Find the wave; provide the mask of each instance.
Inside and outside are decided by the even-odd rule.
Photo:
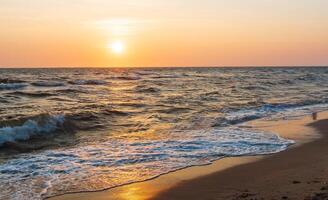
[[[172,108],[158,110],[158,112],[163,113],[170,114],[185,113],[193,109],[185,107],[170,107]]]
[[[0,78],[0,83],[8,84],[17,83],[23,83],[26,81],[12,79],[6,78]]]
[[[0,97],[0,103],[9,103],[10,101],[9,100],[4,98],[5,97]]]
[[[0,147],[6,149],[7,147],[10,149],[20,148],[20,146],[27,147],[27,149],[33,149],[33,143],[21,143],[34,139],[38,139],[42,144],[42,141],[46,142],[45,138],[46,139],[54,138],[63,134],[68,133],[74,133],[79,130],[93,130],[98,129],[103,127],[99,119],[99,113],[89,112],[80,112],[82,113],[60,114],[55,115],[47,114],[41,114],[34,116],[27,117],[23,117],[1,121],[0,126]],[[125,114],[123,113],[112,111],[112,114],[123,115]],[[17,144],[19,141],[19,145]]]
[[[107,85],[108,83],[108,82],[101,80],[72,80],[74,81],[69,81],[67,82],[73,85]]]
[[[153,71],[138,71],[136,72],[135,73],[142,76],[151,75],[155,75],[159,76],[161,74]]]
[[[103,114],[106,114],[106,110],[105,112],[101,111],[82,111],[82,112],[67,114],[66,113],[65,118],[70,127],[71,130],[75,131],[77,130],[82,131],[95,130],[103,128],[105,123],[108,122],[104,119],[103,118]]]
[[[138,76],[117,76],[112,79],[126,80],[128,81],[131,80],[138,80],[142,79]]]
[[[55,82],[41,81],[37,81],[39,82],[35,82],[31,83],[31,85],[39,87],[57,87],[64,86],[65,84],[61,82]]]
[[[250,86],[242,86],[241,88],[245,90],[251,90],[249,91],[256,90],[268,90],[269,88],[263,85],[254,85]]]
[[[175,79],[180,78],[183,76],[175,75],[166,75],[162,74],[164,75],[153,76],[150,78],[159,79]]]
[[[72,120],[76,120],[81,121],[79,120],[86,121],[97,120],[98,118],[97,113],[88,111],[83,112],[74,114],[67,115],[68,118]]]
[[[27,84],[23,83],[0,83],[0,90],[10,90],[19,89],[23,88],[27,86]]]
[[[108,109],[104,111],[105,116],[106,115],[110,115],[111,117],[111,115],[122,116],[127,116],[131,113],[117,110]]]
[[[297,80],[304,81],[313,81],[317,80],[317,75],[315,74],[306,74],[304,75],[303,75],[297,78]]]
[[[37,136],[45,136],[45,137],[49,136],[59,129],[63,126],[65,121],[65,117],[62,115],[42,115],[38,116],[33,119],[29,119],[22,124],[17,126],[7,126],[0,128],[0,146],[2,146],[6,144],[6,143],[10,143],[18,141],[25,141]]]
[[[60,93],[64,94],[71,93],[87,93],[87,91],[82,89],[83,88],[67,88],[65,89],[59,89],[55,90],[56,93]]]
[[[136,86],[135,88],[135,92],[142,93],[157,93],[161,91],[159,88],[151,87],[140,86]]]
[[[327,110],[328,104],[326,103],[305,102],[301,104],[266,104],[260,107],[256,108],[244,109],[236,111],[230,112],[224,117],[217,119],[213,126],[221,126],[234,125],[254,120],[262,118],[289,118],[301,116],[315,112]]]
[[[75,101],[69,98],[59,97],[51,97],[46,100],[49,100],[59,102],[75,102]]]
[[[11,94],[19,96],[31,97],[38,98],[39,96],[39,98],[52,96],[56,95],[50,92],[43,92],[39,91],[35,92],[19,91],[14,91],[16,92],[9,93]]]

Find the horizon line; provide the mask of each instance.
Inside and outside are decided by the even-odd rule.
[[[276,68],[303,68],[314,67],[318,68],[323,67],[328,67],[328,65],[262,65],[238,65],[234,66],[235,65],[231,66],[139,66],[135,67],[135,66],[114,67],[104,67],[98,66],[100,67],[84,66],[30,66],[32,67],[24,66],[16,66],[12,67],[12,66],[8,67],[4,66],[0,66],[0,69],[75,69],[88,69],[93,68],[97,69],[113,68],[111,69],[126,68],[130,69],[133,68]]]

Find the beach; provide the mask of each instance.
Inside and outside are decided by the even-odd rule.
[[[0,62],[0,200],[234,200],[265,200],[294,199],[315,200],[328,199],[328,90],[328,11],[328,1],[320,0],[276,1],[262,0],[242,1],[206,0],[202,1],[184,0],[169,1],[165,0],[84,0],[80,1],[48,0],[0,0],[1,45]]]
[[[99,192],[69,194],[52,198],[57,200],[78,199],[327,199],[328,195],[328,172],[326,168],[328,164],[328,157],[326,153],[328,146],[327,127],[328,129],[328,112],[321,112],[317,120],[313,120],[311,115],[298,119],[271,121],[260,120],[249,122],[248,125],[256,129],[269,130],[279,134],[282,138],[292,139],[297,142],[287,150],[279,153],[265,156],[259,156],[228,158],[219,160],[210,165],[202,166],[192,167],[167,174],[151,180],[139,183],[131,184]]]

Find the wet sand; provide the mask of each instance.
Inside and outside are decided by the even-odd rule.
[[[219,160],[208,166],[202,166],[192,167],[170,173],[148,181],[126,185],[108,190],[97,192],[81,193],[69,194],[52,198],[64,200],[71,199],[77,199],[81,200],[88,199],[111,199],[124,200],[159,199],[164,200],[179,199],[254,199],[328,199],[328,129],[328,112],[323,112],[318,114],[318,119],[314,121],[311,116],[307,116],[301,119],[272,121],[267,121],[261,120],[252,122],[247,125],[253,128],[271,131],[277,133],[282,137],[295,140],[296,144],[292,146],[287,150],[273,155],[229,158]]]

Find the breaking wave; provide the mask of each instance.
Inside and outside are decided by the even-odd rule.
[[[31,139],[33,137],[42,136],[40,137],[45,137],[49,136],[62,127],[65,121],[65,117],[61,115],[56,115],[52,116],[50,115],[47,115],[43,116],[39,116],[33,119],[29,119],[22,124],[21,125],[13,126],[5,126],[1,128],[0,129],[0,146],[4,145],[4,144],[9,142],[24,141]]]
[[[303,116],[307,114],[310,114],[314,112],[321,111],[327,109],[328,105],[327,103],[318,103],[310,104],[305,103],[301,104],[267,104],[262,106],[258,108],[247,109],[243,109],[236,111],[228,113],[225,117],[217,119],[217,120],[214,126],[221,126],[234,125],[262,118],[289,118]]]

